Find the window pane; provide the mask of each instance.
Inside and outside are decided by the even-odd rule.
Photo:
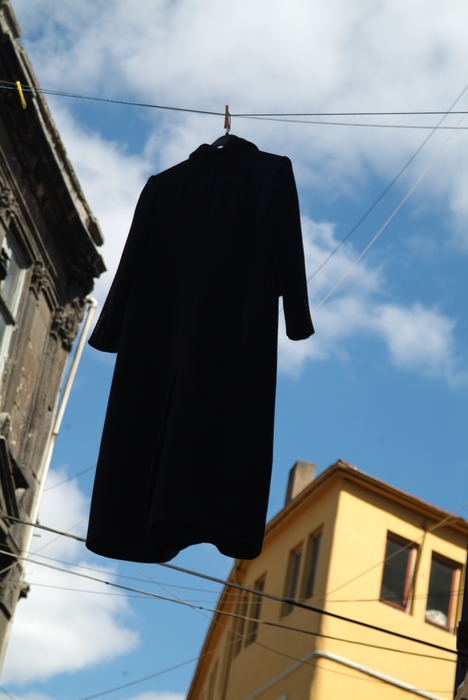
[[[0,287],[2,295],[10,310],[14,314],[16,310],[14,307],[22,275],[22,268],[18,253],[12,241],[9,237],[4,239],[2,249],[2,255],[4,256],[6,269],[6,276],[1,283]]]
[[[296,594],[299,575],[300,565],[302,557],[302,549],[290,553],[289,566],[287,576],[287,583],[285,589],[285,598],[293,600],[296,598]],[[288,614],[293,610],[294,606],[290,603],[286,602],[284,606],[283,614]]]
[[[254,619],[252,619],[249,624],[249,628],[247,640],[248,642],[252,642],[256,640],[259,625],[259,621],[261,612],[262,600],[262,596],[258,595],[254,595],[251,606],[250,617]],[[264,579],[255,583],[255,590],[263,592],[264,588],[265,581]]]
[[[245,617],[247,617],[248,609],[248,594],[243,594],[241,598],[237,607],[237,612],[241,617],[237,618],[237,624],[234,625],[235,636],[234,655],[235,656],[241,652],[244,634],[245,626]]]
[[[322,537],[322,533],[320,533],[314,537],[311,548],[307,576],[305,591],[305,598],[309,598],[314,594],[315,582],[321,546]]]
[[[455,570],[450,566],[435,559],[432,560],[426,614],[426,619],[431,621],[444,627],[448,627],[450,623],[449,616],[454,574]]]
[[[391,539],[387,539],[387,544],[385,558],[393,557],[385,562],[382,583],[380,598],[401,607],[406,607],[409,584],[409,569],[411,553],[411,549],[409,548],[399,552],[403,545],[399,542],[395,541]]]
[[[0,347],[2,342],[2,341],[7,324],[5,319],[2,314],[1,312],[0,314]]]

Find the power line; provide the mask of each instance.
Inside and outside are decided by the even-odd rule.
[[[92,700],[95,698],[100,697],[138,684],[165,674],[183,667],[190,664],[198,661],[200,657],[195,657],[193,658],[149,675],[103,691],[80,698],[79,700]]]
[[[10,698],[10,700],[17,700],[11,693],[4,688],[5,687],[0,686],[0,690]]]
[[[312,606],[300,601],[249,588],[236,583],[224,580],[167,563],[158,563],[158,565],[209,580],[227,586],[282,603],[290,604],[295,607],[326,616],[397,637],[456,654],[457,652],[441,646],[387,629]],[[18,559],[27,560],[42,566],[92,580],[136,593],[142,593],[158,599],[167,600],[195,608],[204,609],[210,612],[218,612],[218,611],[201,607],[184,601],[169,599],[154,593],[144,591],[101,579],[77,572],[71,571],[16,555],[8,551],[0,550],[0,553]],[[46,526],[38,525],[36,527],[84,542],[85,539]],[[10,516],[2,516],[31,526],[35,525]],[[276,623],[264,622],[264,624],[285,627]],[[230,613],[221,613],[233,617],[243,617]],[[302,630],[296,630],[292,628],[286,628],[295,631],[309,632]]]
[[[25,525],[37,528],[55,534],[61,535],[84,543],[86,542],[85,538],[80,537],[67,532],[65,532],[36,523],[36,524],[28,522],[19,518],[10,515],[2,514],[1,517],[5,519],[10,520]]]
[[[216,604],[219,600],[219,594],[215,591],[210,591],[172,584],[159,582],[148,576],[145,579],[127,576],[113,572],[113,576],[142,582],[148,581],[163,589],[175,599],[182,600],[188,604]],[[36,582],[30,582],[28,585],[79,593],[114,596],[124,596],[125,594],[114,594],[103,591],[89,590]],[[199,591],[218,594],[216,598],[181,599],[169,590],[173,588],[191,591]],[[348,604],[382,602],[381,597],[338,599],[327,599],[328,594],[324,598],[316,599],[315,603],[326,599],[328,603]],[[456,598],[463,593],[463,589],[456,589],[440,594],[447,598]],[[226,593],[226,602],[235,603],[242,598],[242,594],[232,593]],[[409,595],[407,600],[427,600],[433,597],[431,593],[416,595]],[[106,574],[110,572],[77,564],[77,565],[67,562],[66,565]],[[385,597],[385,602],[398,602],[400,598]],[[131,596],[141,599],[147,597],[147,593]],[[11,583],[20,584],[21,580],[7,579]],[[389,557],[385,561],[400,553],[404,547]],[[59,560],[48,558],[58,563],[64,563]],[[60,568],[59,571],[68,572],[68,569]],[[275,603],[278,601],[266,601],[266,603]],[[32,556],[40,556],[33,552]],[[34,561],[38,566],[41,562]],[[0,573],[4,573],[4,569]]]
[[[396,129],[449,130],[468,130],[468,127],[454,126],[415,125],[401,124],[386,124],[347,122],[327,121],[309,120],[293,118],[267,117],[255,116],[230,115],[240,118],[255,120],[302,124],[327,125],[349,127],[387,128]]]
[[[162,670],[142,677],[121,685],[112,687],[100,692],[80,698],[79,700],[91,700],[133,686],[162,675],[207,657],[236,643],[237,639],[234,639],[221,647],[217,647],[198,656]],[[442,659],[438,656],[418,654],[414,652],[405,652],[399,649],[390,649],[376,645],[368,644],[364,642],[355,642],[360,645],[414,655],[441,661],[455,661],[455,659]],[[297,662],[301,660],[274,649],[266,645],[255,640],[255,644],[268,650]],[[346,642],[350,641],[342,639],[319,634],[318,636],[338,641]],[[5,689],[0,688],[4,692],[9,696],[11,700],[17,699]],[[349,676],[339,671],[331,671],[342,675]],[[303,662],[309,665],[316,666],[309,662]]]
[[[307,283],[309,283],[357,229],[374,209],[377,205],[389,191],[407,169],[431,138],[449,114],[465,114],[465,112],[456,112],[452,111],[456,105],[464,95],[468,89],[468,83],[452,103],[446,112],[442,113],[443,115],[438,123],[422,142],[398,172],[364,213],[337,245],[328,255],[325,259],[308,278]]]
[[[197,577],[225,586],[240,590],[242,592],[253,592],[261,597],[270,598],[275,602],[285,602],[297,604],[296,601],[274,596],[222,579],[167,563],[157,563],[160,566]],[[316,603],[325,600],[329,596],[380,566],[407,549],[419,543],[424,536],[424,535],[404,545],[383,560],[378,562],[358,575],[325,594],[323,598],[316,599]],[[86,539],[72,535],[68,532],[61,531],[38,524],[34,525],[23,520],[10,516],[3,515],[2,517],[65,537],[70,537],[81,542],[85,543]],[[76,564],[44,555],[37,554],[42,558],[68,566],[77,566],[83,569],[107,575],[108,571],[80,564]],[[468,501],[453,514],[449,514],[442,520],[424,533],[431,533],[445,524],[468,506]],[[145,579],[117,573],[116,577],[143,582],[148,579],[156,585],[163,585],[145,574]],[[166,586],[193,591],[218,593],[215,591],[167,583]],[[354,600],[332,600],[328,601],[341,603],[352,602],[372,602],[380,599],[358,599]],[[229,599],[238,598],[237,594],[229,593]],[[13,564],[3,569],[0,573],[12,568]],[[429,595],[421,595],[416,598],[427,598]],[[453,592],[454,596],[462,591]],[[411,595],[412,599],[417,597]],[[36,552],[31,553],[36,556]]]
[[[395,216],[420,183],[448,143],[453,135],[453,129],[452,132],[445,141],[422,172],[415,182],[371,240],[336,284],[328,293],[314,310],[317,311],[340,285],[377,239],[385,229]],[[463,119],[464,115],[460,118]]]
[[[330,595],[341,589],[365,575],[379,566],[380,566],[407,549],[418,544],[424,538],[427,533],[431,533],[445,524],[468,506],[468,502],[460,507],[454,514],[450,514],[445,518],[431,528],[424,532],[422,536],[410,542],[403,546],[395,552],[384,559],[384,561],[373,566],[356,576],[330,591],[327,591],[324,596],[324,599]]]
[[[410,641],[453,654],[457,652],[437,644],[413,637],[365,622],[334,613],[328,610],[323,610],[299,601],[278,596],[262,591],[261,596],[282,603],[287,603],[302,609],[356,625],[379,632]],[[240,617],[244,619],[253,620],[253,618],[249,618],[232,613],[223,612],[184,601],[165,597],[149,591],[145,591],[118,583],[107,581],[91,576],[33,560],[27,557],[16,556],[10,552],[0,550],[0,554],[20,559],[61,572],[66,573],[117,588],[135,593],[146,595],[161,600],[172,602],[213,613],[218,612],[229,617]],[[273,627],[278,627],[305,634],[313,634],[309,631],[287,626],[269,621],[261,620],[262,624]],[[242,586],[242,590],[259,596],[259,591]],[[240,588],[239,584],[226,582],[226,585]]]
[[[157,672],[112,688],[78,699],[81,700],[93,700],[94,698],[101,697],[107,694],[130,687],[170,672],[177,669],[211,655],[219,650],[222,650],[232,644],[232,642],[202,654],[198,656]],[[16,700],[16,699],[11,696],[12,700]]]
[[[86,473],[96,469],[96,465],[83,470],[71,476],[64,480],[63,480],[44,489],[44,492],[46,492],[68,483],[73,480],[78,478]]]
[[[312,314],[316,313],[340,286],[380,236],[402,207],[420,183],[439,156],[453,136],[455,127],[425,168],[380,228],[370,241],[355,259],[336,283],[313,309]],[[278,350],[278,354],[289,343],[290,339],[286,338]],[[323,266],[339,248],[343,244],[339,244],[335,249],[328,257],[322,265]],[[465,118],[463,114],[460,121]],[[312,277],[307,280],[308,284]]]
[[[177,597],[170,598],[147,591],[136,589],[109,581],[100,579],[32,560],[33,563],[66,573],[89,579],[93,581],[139,594],[143,597],[155,598],[167,602],[174,602],[190,608],[197,612],[204,611],[235,619],[239,619],[249,622],[257,622],[265,628],[274,628],[301,633],[311,636],[362,646],[420,657],[452,662],[456,659],[442,659],[438,656],[409,651],[397,648],[329,635],[268,620],[262,620],[245,615],[197,605],[192,602],[181,599]],[[416,641],[452,654],[457,652],[448,648],[424,642],[415,638],[402,636],[410,641]],[[32,586],[38,585],[55,589],[60,589],[61,587],[45,584],[31,583]],[[69,589],[64,587],[61,589],[81,592],[94,593],[94,591],[80,591],[80,589]],[[393,633],[390,631],[377,628],[378,630]],[[348,618],[341,618],[347,621],[353,621]],[[318,611],[326,615],[327,611]],[[0,550],[2,554],[7,553]],[[398,632],[397,636],[402,637]]]

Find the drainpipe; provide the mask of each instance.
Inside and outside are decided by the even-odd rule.
[[[59,401],[57,410],[41,467],[39,471],[40,482],[36,491],[29,515],[29,522],[36,524],[45,484],[57,438],[73,384],[82,354],[87,336],[93,316],[97,307],[97,302],[94,298],[88,297],[84,300],[87,306],[87,312],[78,343],[64,386],[62,394]],[[2,668],[13,621],[13,616],[7,623],[3,637],[0,641],[0,669]],[[27,527],[22,546],[22,554],[27,558],[31,545],[34,527]],[[25,562],[18,560],[21,566],[20,580],[24,578]],[[22,585],[21,581],[17,584],[19,589]]]
[[[52,458],[54,449],[73,384],[83,351],[89,329],[96,309],[98,304],[95,298],[87,297],[84,300],[87,306],[87,312],[78,343],[60,399],[52,430],[47,447],[44,459],[43,467],[40,471],[41,477],[40,483],[34,498],[29,517],[30,523],[36,523],[38,516],[46,481]],[[32,540],[34,528],[29,527],[24,541],[23,550],[24,557],[28,555]]]

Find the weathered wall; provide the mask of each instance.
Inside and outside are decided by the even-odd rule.
[[[22,108],[17,91],[11,88],[17,79],[25,86],[37,87],[37,82],[26,54],[19,42],[19,30],[8,0],[0,0],[0,478],[0,664],[3,657],[10,624],[18,598],[26,592],[22,583],[24,547],[27,540],[27,527],[10,518],[30,521],[44,475],[44,464],[60,389],[69,354],[85,309],[85,300],[93,286],[93,281],[105,268],[96,246],[103,242],[99,228],[85,200],[45,102],[40,95],[27,93],[27,109]]]

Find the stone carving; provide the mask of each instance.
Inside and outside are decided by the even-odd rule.
[[[15,197],[11,189],[7,186],[1,183],[0,184],[0,215],[4,221],[4,223],[8,226],[12,218],[13,218],[19,213],[19,207]]]
[[[4,437],[8,438],[11,426],[11,415],[5,411],[0,414],[0,435],[4,436]]]
[[[44,263],[39,260],[35,260],[33,267],[32,276],[31,280],[30,287],[36,296],[38,298],[41,291],[45,289],[49,286],[49,277],[47,269]]]
[[[79,325],[84,315],[85,305],[77,296],[72,302],[63,307],[58,307],[55,311],[51,329],[51,334],[55,339],[60,339],[65,350],[70,351],[74,340],[78,332]]]

